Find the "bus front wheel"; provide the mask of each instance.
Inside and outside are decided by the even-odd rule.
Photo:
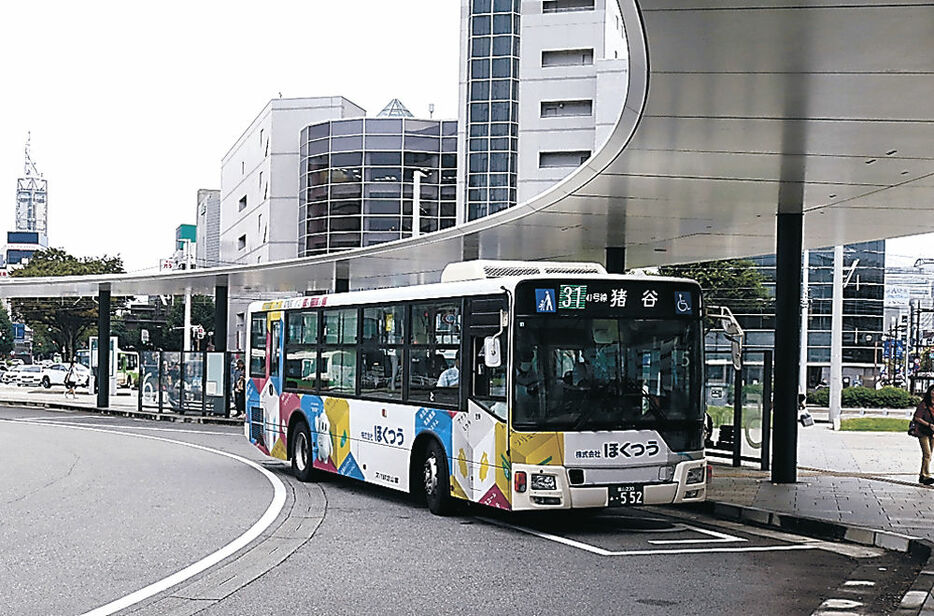
[[[295,425],[295,436],[292,442],[291,461],[293,473],[298,480],[303,482],[307,482],[311,480],[313,473],[310,433],[307,424],[300,422]]]
[[[450,483],[447,460],[440,446],[434,441],[430,441],[425,449],[422,471],[423,489],[426,504],[431,513],[442,516],[450,514],[454,510],[450,495]]]

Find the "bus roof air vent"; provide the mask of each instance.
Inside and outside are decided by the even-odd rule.
[[[517,261],[475,260],[471,261],[452,263],[446,266],[442,273],[441,282],[450,282],[499,278],[504,277],[531,276],[553,274],[575,275],[580,274],[606,274],[606,270],[601,264],[592,263],[531,262]]]

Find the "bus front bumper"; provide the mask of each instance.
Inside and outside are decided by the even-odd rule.
[[[527,478],[527,486],[524,492],[517,491],[514,483],[512,493],[512,510],[541,510],[614,507],[700,502],[706,499],[706,459],[683,461],[676,465],[671,481],[654,483],[626,482],[626,469],[619,469],[618,481],[596,485],[571,485],[567,468],[552,466],[513,465],[512,471],[514,478],[517,473],[524,472]],[[536,489],[532,479],[534,475],[555,476],[555,489]]]

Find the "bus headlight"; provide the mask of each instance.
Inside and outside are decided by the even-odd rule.
[[[705,479],[705,466],[700,466],[691,469],[687,472],[686,479],[686,484],[692,484],[703,483]]]
[[[548,474],[533,474],[531,477],[531,488],[534,490],[557,490],[556,481],[556,476]]]

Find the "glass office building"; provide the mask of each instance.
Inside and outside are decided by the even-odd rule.
[[[426,120],[403,117],[379,117],[327,121],[308,126],[301,131],[300,145],[299,236],[299,256],[311,256],[378,244],[412,236],[415,219],[422,234],[454,226],[456,221],[457,165],[457,122]],[[419,212],[413,213],[414,191],[416,183],[418,187]]]
[[[881,342],[884,328],[885,240],[844,245],[844,273],[842,354],[844,377],[860,376],[864,383],[871,385],[881,366]],[[822,382],[829,382],[833,285],[833,247],[809,251],[808,276],[808,313],[807,386],[812,389]],[[750,259],[762,275],[770,297],[758,310],[733,310],[746,334],[745,347],[752,351],[774,349],[774,322],[775,254]],[[707,352],[728,356],[730,343],[714,330],[707,337]],[[718,304],[717,297],[708,297],[708,304]]]
[[[516,204],[518,166],[519,76],[520,39],[519,34],[520,0],[471,0],[468,28],[467,185],[466,201],[468,221],[509,208]]]

